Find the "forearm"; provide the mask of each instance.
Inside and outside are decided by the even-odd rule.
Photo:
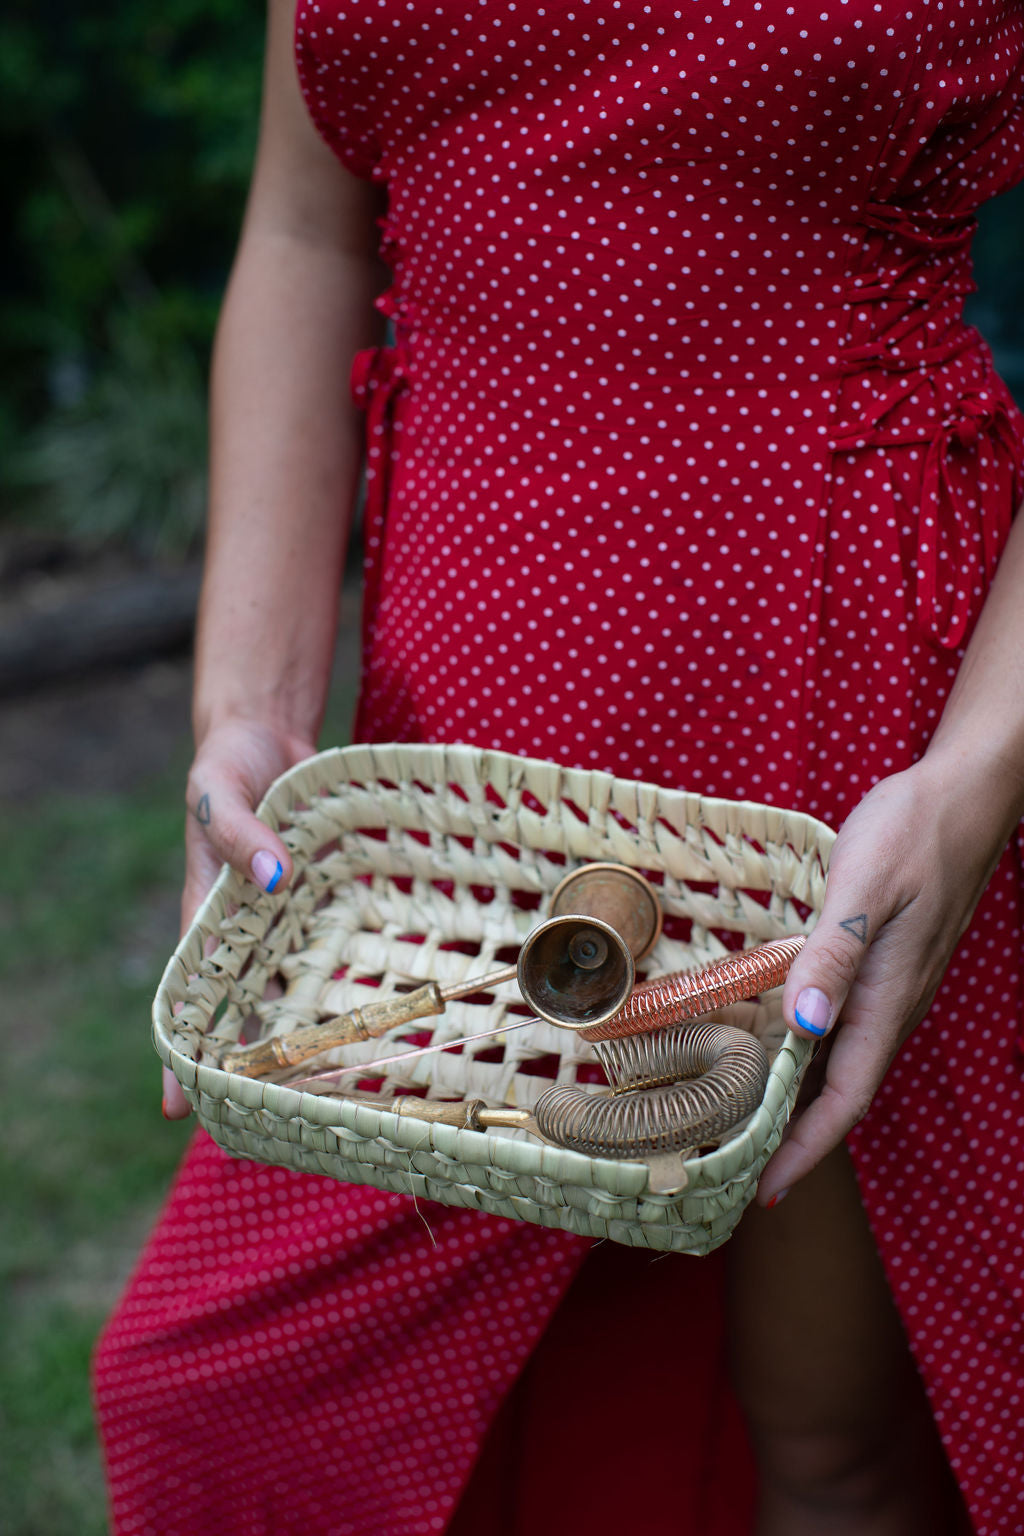
[[[211,385],[210,525],[197,639],[195,725],[200,740],[213,721],[232,715],[258,715],[312,738],[318,728],[333,653],[338,592],[360,459],[359,422],[349,400],[348,380],[353,354],[375,338],[374,271],[366,257],[286,231],[255,229],[244,238],[218,329]]]
[[[353,355],[377,339],[380,322],[372,302],[382,283],[377,251],[378,188],[347,173],[316,133],[301,97],[293,58],[294,0],[269,0],[267,49],[259,146],[242,237],[218,329],[211,384],[210,524],[197,639],[194,720],[198,742],[217,724],[239,718],[257,721],[308,742],[318,732],[333,654],[338,595],[360,455],[357,419],[350,403],[349,379]]]

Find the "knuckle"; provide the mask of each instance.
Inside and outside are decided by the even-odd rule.
[[[229,788],[219,787],[216,814],[211,806],[211,797],[208,776],[196,772],[193,767],[186,780],[186,803],[188,811],[186,830],[187,842],[200,862],[209,857],[209,849],[217,860],[235,864],[237,859],[247,856],[248,848],[245,836],[244,806],[239,806]]]
[[[819,965],[847,987],[851,985],[858,972],[863,950],[858,953],[830,936],[823,936],[815,946],[815,956]]]
[[[827,1084],[824,1090],[824,1097],[830,1100],[834,1118],[848,1130],[859,1123],[868,1115],[874,1096],[873,1091],[866,1087],[844,1089],[832,1084]]]
[[[848,1115],[852,1125],[858,1124],[865,1119],[869,1112],[872,1102],[872,1096],[855,1096],[848,1101]]]
[[[201,774],[197,764],[193,763],[187,774],[185,788],[186,800],[190,806],[201,797],[202,791],[200,783]]]
[[[217,850],[228,863],[234,864],[236,859],[240,855],[242,841],[238,826],[230,821],[218,823],[217,834],[214,840]]]

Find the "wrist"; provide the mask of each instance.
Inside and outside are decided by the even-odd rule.
[[[310,703],[271,690],[236,692],[221,690],[207,692],[197,689],[193,701],[192,715],[194,739],[197,749],[214,731],[231,728],[256,729],[267,731],[288,745],[299,755],[314,750],[322,719],[322,706],[314,709]]]
[[[256,724],[273,729],[276,734],[315,742],[321,726],[333,661],[333,631],[311,637],[289,631],[280,623],[255,636],[239,624],[226,632],[220,615],[198,626],[192,710],[193,730],[197,745],[215,728],[232,723]]]
[[[1021,761],[998,737],[941,727],[921,759],[911,770],[923,793],[938,806],[954,803],[968,816],[980,835],[1001,849],[1024,816],[1024,772]]]

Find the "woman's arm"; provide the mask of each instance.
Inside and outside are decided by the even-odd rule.
[[[266,887],[284,884],[292,874],[287,849],[253,814],[253,807],[277,775],[315,749],[333,657],[339,587],[361,456],[359,418],[350,403],[348,378],[355,352],[378,339],[379,319],[372,302],[380,287],[375,220],[378,190],[348,174],[317,135],[300,95],[292,54],[293,0],[270,0],[260,140],[243,230],[217,332],[211,386],[210,521],[197,636],[194,724],[197,750],[188,781],[187,864],[182,917],[187,924],[225,860]],[[177,1085],[165,1076],[165,1113],[188,1112]]]
[[[877,784],[847,819],[833,850],[824,906],[815,930],[792,968],[783,997],[784,1017],[799,1033],[820,1038],[841,1023],[830,1050],[823,1089],[799,1117],[759,1183],[758,1202],[771,1205],[842,1140],[864,1114],[897,1050],[927,1011],[953,953],[1002,852],[1024,814],[1024,514],[1014,524],[994,582],[932,742],[918,764]]]
[[[347,174],[317,134],[301,100],[292,54],[291,0],[271,0],[260,144],[241,239],[219,324],[212,373],[211,512],[205,584],[200,616],[195,724],[201,737],[225,714],[253,714],[311,733],[317,728],[334,641],[337,592],[360,453],[358,420],[349,403],[348,381],[353,354],[374,339],[378,318],[372,306],[379,279],[374,221],[377,190]]]

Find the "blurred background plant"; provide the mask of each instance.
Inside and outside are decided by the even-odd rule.
[[[200,541],[205,509],[205,393],[197,350],[177,338],[162,339],[138,312],[129,310],[112,315],[107,323],[109,348],[89,381],[39,423],[14,465],[11,480],[46,524],[91,548],[114,541],[144,555],[180,555],[195,549]]]
[[[93,1340],[129,1270],[189,1132],[160,1118],[158,1072],[147,1025],[151,995],[177,935],[183,778],[189,755],[188,652],[140,660],[138,639],[125,633],[123,661],[101,673],[73,673],[76,621],[119,605],[137,567],[166,572],[194,564],[201,537],[204,498],[205,376],[216,313],[237,235],[256,132],[263,21],[249,0],[120,0],[116,6],[81,7],[64,0],[9,0],[0,13],[0,193],[5,214],[0,256],[0,683],[36,653],[60,613],[68,654],[59,668],[25,668],[38,684],[0,698],[0,1013],[4,1138],[0,1156],[0,1450],[3,1536],[103,1536],[105,1501],[89,1401],[88,1362]],[[345,739],[351,691],[327,731]]]
[[[9,236],[0,258],[0,521],[52,531],[87,549],[111,542],[141,556],[180,555],[198,547],[203,512],[204,381],[217,309],[237,233],[255,138],[263,26],[260,9],[240,0],[167,0],[158,10],[140,0],[121,0],[117,6],[82,8],[63,0],[9,0],[0,19],[0,196],[7,211]],[[986,209],[977,246],[981,291],[970,308],[1020,399],[1024,396],[1024,199],[1023,192]]]
[[[51,528],[90,545],[113,539],[140,553],[181,553],[197,545],[202,519],[205,439],[203,382],[217,308],[237,234],[255,136],[262,41],[261,11],[241,0],[166,0],[157,10],[139,0],[83,9],[64,0],[9,0],[0,22],[0,185],[9,233],[0,262],[0,516]]]

